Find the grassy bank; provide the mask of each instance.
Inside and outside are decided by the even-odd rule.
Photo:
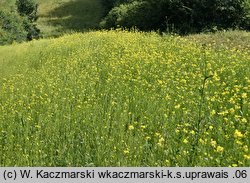
[[[100,0],[35,0],[39,3],[38,10],[38,17],[37,24],[42,33],[42,37],[57,37],[70,32],[81,32],[95,29],[98,27],[103,15],[103,8]],[[0,9],[9,10],[15,10],[15,0],[0,0]]]

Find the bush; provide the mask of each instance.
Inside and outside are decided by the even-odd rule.
[[[0,11],[0,45],[6,44],[10,44],[15,41],[16,42],[28,41],[30,40],[39,38],[40,30],[36,27],[35,20],[37,20],[37,4],[32,0],[17,0],[16,3],[17,7],[17,11],[8,12],[2,11]]]
[[[132,19],[140,12],[139,9],[143,7],[143,3],[137,2],[132,2],[134,3],[126,4],[121,4],[121,5],[114,8],[109,12],[105,19],[101,22],[101,26],[102,26],[105,28],[117,27],[117,26],[121,25],[126,27],[137,26],[140,19],[139,15],[138,17],[137,15],[137,19]]]
[[[203,2],[197,6],[194,10],[194,18],[196,25],[197,23],[197,28],[201,29],[206,28],[211,28],[216,26],[217,27],[221,29],[235,28],[239,28],[243,21],[244,21],[246,14],[245,7],[244,9],[244,4],[245,0],[214,0],[210,1],[206,0],[206,1],[203,0]]]
[[[110,11],[101,23],[101,27],[108,28],[120,26],[129,28],[135,26],[142,30],[159,30],[163,31],[170,30],[183,34],[195,32],[201,32],[205,30],[222,29],[233,29],[238,28],[249,29],[249,7],[249,2],[246,0],[139,0],[135,1],[123,1],[127,3],[115,7]],[[115,1],[117,4],[119,1]]]
[[[17,9],[18,13],[22,16],[27,16],[30,21],[33,22],[37,20],[38,16],[37,17],[37,12],[38,4],[33,0],[16,0]]]
[[[250,1],[246,1],[244,5],[245,13],[244,19],[241,25],[242,28],[250,31]]]
[[[24,18],[24,27],[27,32],[27,39],[25,40],[31,41],[29,40],[38,39],[40,36],[40,30],[35,26],[37,25],[31,22],[30,21],[30,20],[26,18],[25,20]]]
[[[24,21],[22,17],[15,13],[11,13],[0,11],[0,45],[7,44],[9,44],[15,41],[18,42],[19,42],[23,41],[27,39],[27,35],[28,33],[25,29],[24,25]]]
[[[156,7],[149,4],[149,2],[143,1],[135,1],[133,2],[119,5],[119,6],[112,9],[101,23],[101,27],[106,28],[118,27],[120,26],[129,28],[134,27],[136,27],[142,30],[151,30],[158,26],[159,22],[160,18],[161,19],[160,15],[156,10],[155,12]]]
[[[108,14],[109,11],[113,8],[120,5],[120,4],[125,3],[131,2],[133,0],[103,0],[101,1],[104,8],[104,13],[105,15]]]
[[[102,0],[102,4],[106,7],[112,8],[121,4],[124,3],[132,2],[134,0]]]
[[[24,16],[24,22],[23,22],[25,30],[27,31],[27,40],[30,40],[39,38],[40,31],[36,26],[34,23],[37,19],[38,18],[37,13],[38,4],[33,0],[16,0],[17,11],[23,18]]]

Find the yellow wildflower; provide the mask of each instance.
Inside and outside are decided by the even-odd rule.
[[[175,106],[175,109],[179,109],[180,108],[180,104],[179,104]]]
[[[243,135],[240,131],[236,130],[235,129],[234,136],[236,138],[242,138],[243,136]]]
[[[216,111],[214,110],[213,109],[210,113],[212,116],[216,114]]]
[[[221,146],[217,146],[216,151],[221,153],[222,152],[224,151],[224,148]]]
[[[191,129],[190,134],[194,135],[196,133],[194,132],[196,131],[192,130]]]
[[[242,93],[242,98],[245,99],[247,98],[247,93]]]
[[[125,155],[129,154],[130,153],[129,149],[126,149],[123,151]]]
[[[250,160],[250,155],[243,155],[244,159]]]
[[[242,118],[241,121],[243,123],[247,123],[247,119],[246,118]]]
[[[159,140],[159,143],[163,143],[165,141],[163,137],[162,136]]]
[[[217,144],[217,142],[216,141],[211,139],[211,144],[214,148]]]
[[[183,143],[187,144],[189,142],[186,138],[185,140],[184,138]]]
[[[134,126],[133,125],[129,125],[128,129],[130,130],[134,130]]]
[[[199,139],[199,141],[201,144],[205,144],[205,141],[203,139]]]
[[[245,144],[242,148],[244,152],[248,152],[248,146],[246,145]]]

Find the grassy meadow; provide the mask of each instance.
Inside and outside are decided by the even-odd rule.
[[[34,0],[39,4],[38,9],[38,19],[36,23],[38,28],[40,29],[42,34],[41,36],[45,38],[48,37],[57,37],[63,35],[64,33],[79,32],[97,29],[103,16],[104,11],[100,0]],[[9,10],[13,10],[16,8],[15,5],[16,0],[0,0],[0,9]]]
[[[99,27],[99,23],[103,16],[103,8],[100,0],[36,0],[39,4],[38,13],[39,18],[37,22],[38,28],[43,32],[42,37],[52,37],[59,36],[65,33],[74,32],[79,32],[91,30],[95,29]]]
[[[250,166],[249,140],[250,102],[250,63],[249,44],[250,34],[241,32],[245,39],[238,39],[238,44],[231,44],[230,38],[233,32],[205,36],[197,35],[186,37],[167,35],[160,36],[155,33],[151,33],[119,31],[97,31],[85,33],[77,33],[54,39],[45,39],[31,42],[0,47],[0,166]]]

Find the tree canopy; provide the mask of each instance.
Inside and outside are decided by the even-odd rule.
[[[104,5],[110,10],[100,25],[104,28],[111,28],[119,26],[128,28],[135,27],[142,30],[150,30],[173,31],[183,34],[197,32],[201,32],[206,30],[231,29],[239,28],[240,29],[250,29],[250,17],[249,0],[107,0],[109,1],[104,0]]]
[[[16,0],[16,7],[15,11],[13,11],[9,12],[4,10],[0,10],[0,45],[7,44],[9,44],[15,41],[16,42],[20,42],[28,40],[31,40],[39,37],[40,30],[36,27],[35,21],[37,20],[37,10],[38,4],[33,0]]]

